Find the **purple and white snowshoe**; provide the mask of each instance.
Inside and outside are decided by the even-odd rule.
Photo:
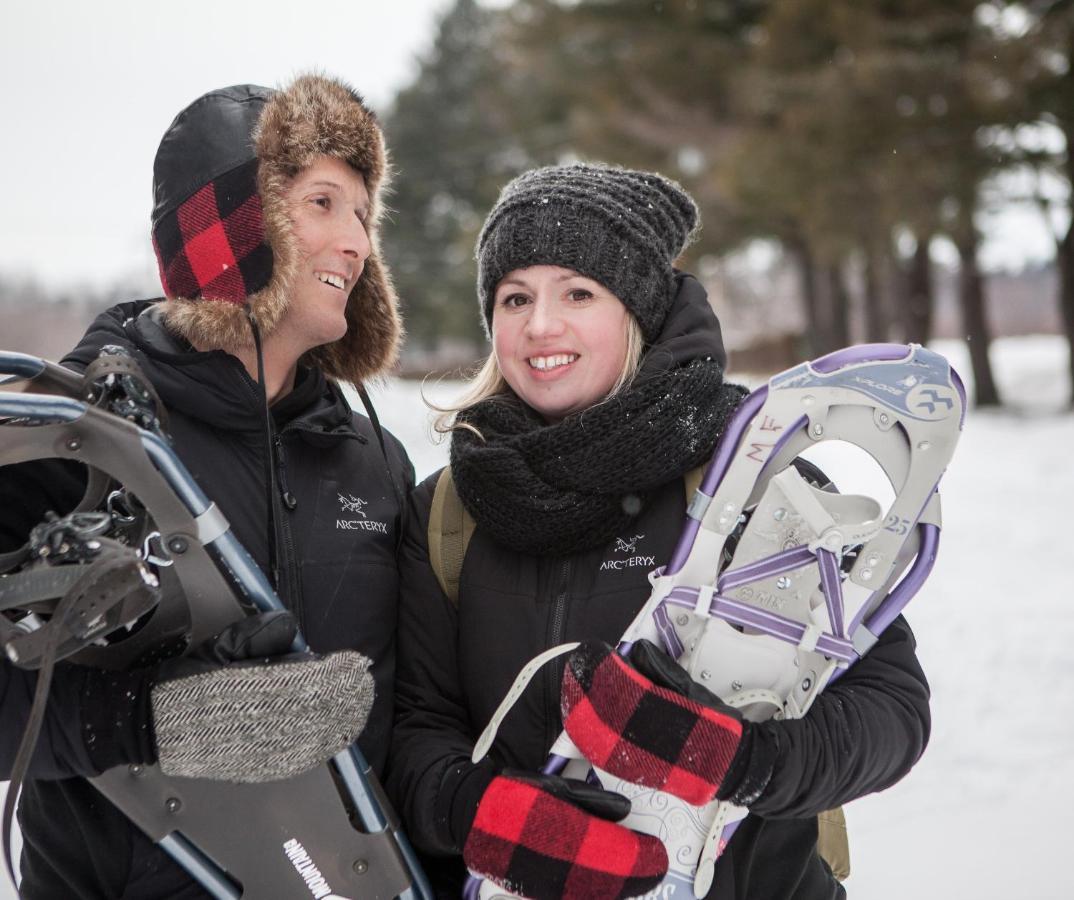
[[[916,345],[876,344],[846,349],[780,373],[743,401],[718,443],[699,488],[688,507],[685,525],[670,562],[650,575],[653,592],[621,640],[621,653],[640,638],[660,643],[698,681],[752,721],[803,717],[818,694],[866,653],[921,587],[935,562],[940,528],[939,482],[951,458],[962,427],[967,399],[960,378],[941,355]],[[603,786],[631,798],[632,811],[622,824],[663,840],[671,866],[665,881],[649,896],[664,898],[705,897],[712,885],[715,862],[747,811],[717,800],[696,808],[669,794],[625,782],[590,765],[564,733],[555,743],[544,771],[578,777],[596,776]],[[793,461],[824,454],[812,448],[839,443],[851,445],[871,457],[884,488],[880,497],[823,490],[804,477]],[[572,648],[574,644],[549,650],[526,666],[474,750],[475,761],[486,753],[501,719],[539,665]],[[509,896],[491,883],[470,880],[467,898]]]

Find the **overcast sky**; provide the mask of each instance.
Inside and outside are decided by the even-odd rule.
[[[0,14],[0,124],[0,165],[3,202],[0,206],[0,274],[32,276],[52,288],[88,283],[98,287],[133,278],[147,290],[156,290],[156,271],[148,235],[152,161],[159,139],[176,113],[200,94],[219,86],[247,82],[275,85],[313,66],[348,80],[380,110],[416,74],[416,56],[431,44],[436,20],[452,0],[310,0],[304,3],[275,0],[185,0],[158,4],[143,0],[9,0]],[[1024,209],[987,223],[986,264],[1014,267],[1024,260],[1051,256],[1051,246],[1036,210]]]
[[[178,110],[209,89],[237,83],[278,84],[313,66],[346,79],[380,110],[416,73],[416,55],[430,46],[437,17],[450,6],[450,0],[312,0],[300,3],[277,0],[184,0],[156,3],[145,0],[12,0],[0,11],[0,173],[0,273],[32,275],[50,286],[66,286],[86,280],[101,286],[130,273],[156,273],[148,236],[153,155],[164,131]]]

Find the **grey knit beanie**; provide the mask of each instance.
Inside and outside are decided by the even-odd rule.
[[[678,184],[655,173],[630,170],[605,165],[577,164],[534,169],[514,179],[505,187],[485,223],[477,242],[478,290],[487,329],[491,332],[494,292],[499,281],[511,271],[535,265],[555,265],[574,270],[611,290],[636,317],[647,342],[656,339],[673,299],[673,262],[686,247],[699,220],[696,204]]]

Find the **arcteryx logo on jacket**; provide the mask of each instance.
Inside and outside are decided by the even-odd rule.
[[[638,554],[638,543],[645,538],[645,534],[635,534],[616,538],[612,550],[612,557],[603,561],[600,566],[600,571],[615,570],[621,570],[638,567],[646,567],[651,568],[655,566],[655,556]]]
[[[364,509],[368,505],[368,501],[354,495],[341,493],[337,493],[341,515],[355,515],[361,518],[337,518],[336,523],[337,530],[350,530],[373,531],[384,534],[388,534],[388,525],[384,522],[369,519]]]

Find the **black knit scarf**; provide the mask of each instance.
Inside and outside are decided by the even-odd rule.
[[[724,382],[722,365],[714,358],[699,358],[679,367],[650,353],[634,382],[611,399],[550,425],[512,394],[488,399],[460,413],[459,420],[480,430],[483,440],[468,429],[457,429],[452,434],[451,463],[455,485],[463,504],[478,524],[504,546],[533,555],[563,555],[601,545],[623,531],[642,510],[651,491],[679,477],[708,459],[727,419],[744,395],[746,389]]]

